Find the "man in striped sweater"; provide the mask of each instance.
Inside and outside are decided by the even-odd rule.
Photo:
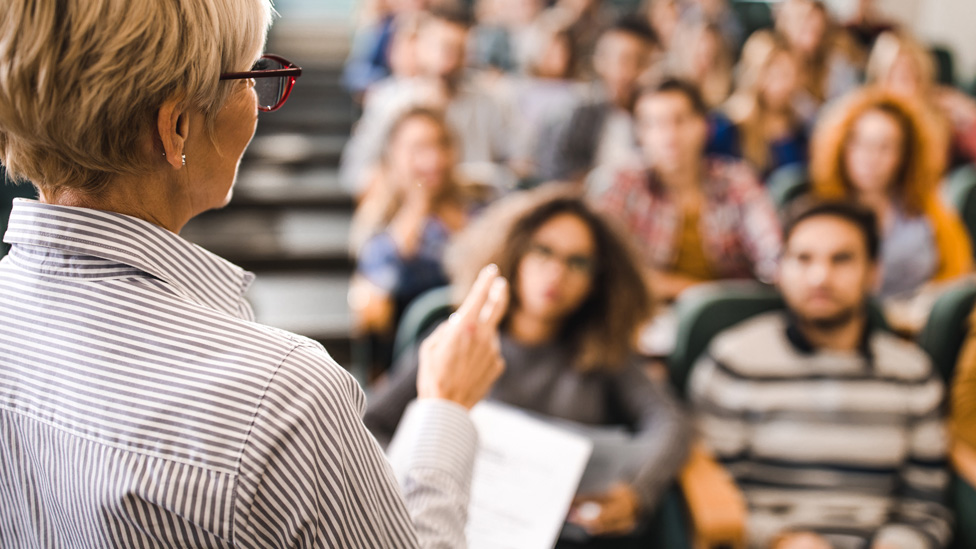
[[[703,440],[728,469],[744,493],[749,509],[747,529],[749,547],[905,549],[946,547],[950,536],[950,517],[943,500],[947,479],[943,417],[943,385],[920,348],[870,324],[866,303],[877,282],[879,238],[874,214],[851,204],[820,203],[798,213],[786,228],[778,282],[788,310],[755,317],[719,335],[692,372],[690,390]]]

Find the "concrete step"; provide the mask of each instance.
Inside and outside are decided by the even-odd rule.
[[[291,132],[282,132],[254,136],[241,165],[287,166],[300,167],[334,167],[338,166],[342,151],[349,137],[342,135],[321,135]]]
[[[183,230],[182,235],[189,240],[247,269],[255,271],[329,271],[346,275],[351,272],[353,264],[348,252],[348,246],[351,212],[325,212],[314,209],[296,209],[270,210],[262,208],[235,207],[205,213],[192,220]]]
[[[262,113],[259,119],[256,135],[260,136],[275,133],[293,133],[316,134],[349,135],[358,114],[356,107],[337,100],[330,104],[329,99],[321,100],[315,105],[305,105],[290,98],[287,104],[279,110],[271,113]]]
[[[352,211],[355,199],[340,184],[337,170],[329,168],[306,169],[294,170],[284,166],[265,165],[252,167],[240,172],[230,207],[235,208],[240,207],[278,209],[286,208]]]
[[[347,302],[349,277],[321,274],[289,273],[260,273],[246,295],[252,306],[259,322],[277,327],[316,339],[335,339],[349,336],[352,325],[352,318]]]
[[[287,274],[259,273],[246,295],[253,308],[258,322],[305,336],[320,342],[340,365],[355,371],[356,367],[353,363],[351,334],[352,317],[347,304],[349,277],[330,275],[285,273]]]

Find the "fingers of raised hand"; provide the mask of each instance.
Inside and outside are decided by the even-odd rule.
[[[479,319],[482,310],[489,299],[493,282],[497,278],[498,272],[498,267],[492,264],[481,270],[471,290],[464,300],[458,310],[451,318],[452,323],[470,327],[475,325]]]

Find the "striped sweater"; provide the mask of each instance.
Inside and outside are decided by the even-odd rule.
[[[811,349],[784,313],[771,313],[746,321],[719,335],[692,372],[689,389],[701,435],[731,473],[743,491],[749,507],[748,535],[750,547],[764,547],[783,531],[814,531],[828,538],[836,548],[862,548],[881,541],[903,549],[946,547],[950,534],[950,518],[943,501],[948,475],[945,465],[946,441],[943,420],[943,385],[919,347],[880,330],[869,331],[859,352],[844,353]]]

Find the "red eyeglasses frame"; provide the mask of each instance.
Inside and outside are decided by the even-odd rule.
[[[271,107],[258,106],[259,111],[270,112],[277,110],[283,106],[287,100],[294,86],[296,80],[302,73],[302,68],[280,56],[272,54],[264,54],[260,58],[274,60],[286,67],[281,69],[255,70],[240,72],[224,73],[219,76],[219,80],[230,80],[256,78],[287,77],[286,84],[281,96],[277,103]]]

